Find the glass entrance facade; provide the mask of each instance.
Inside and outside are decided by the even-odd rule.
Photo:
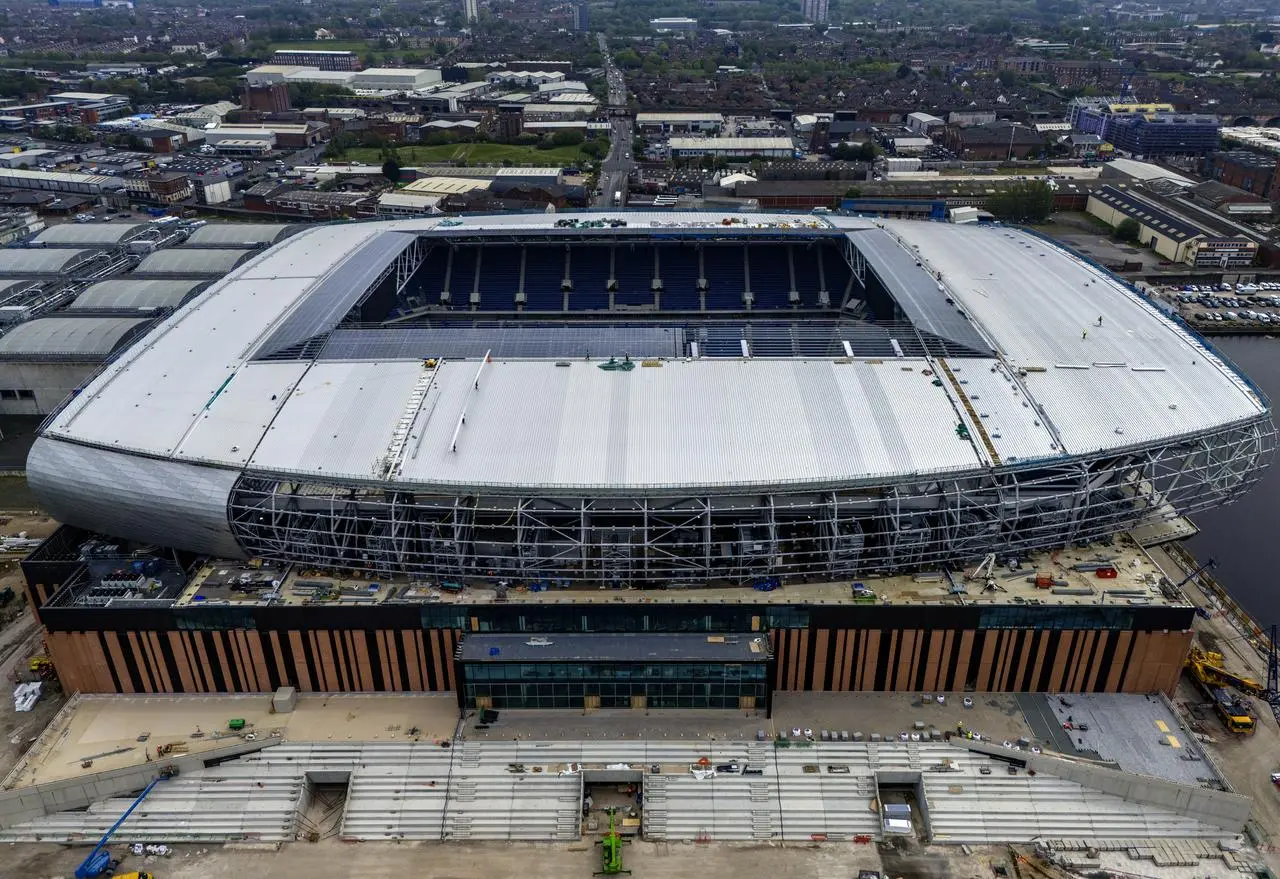
[[[462,708],[472,710],[479,708],[508,709],[656,708],[768,710],[772,659],[766,638],[760,635],[558,635],[529,637],[517,635],[473,635],[464,641],[457,660]]]
[[[765,707],[767,692],[767,669],[765,663],[747,664],[707,662],[661,663],[603,662],[589,663],[535,662],[519,663],[464,663],[465,695],[467,708],[583,708],[590,696],[600,700],[591,707],[610,708],[646,707],[655,708],[716,708]],[[635,698],[643,696],[644,702],[638,705]]]

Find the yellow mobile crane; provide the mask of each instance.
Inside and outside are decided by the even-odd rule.
[[[1256,717],[1252,708],[1247,701],[1231,693],[1227,688],[1231,687],[1247,695],[1265,698],[1267,694],[1266,688],[1254,680],[1238,676],[1226,671],[1224,657],[1220,653],[1201,650],[1193,647],[1186,661],[1185,666],[1205,694],[1212,702],[1217,713],[1229,731],[1243,735],[1252,734],[1256,728]]]

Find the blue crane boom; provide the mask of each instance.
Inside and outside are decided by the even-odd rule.
[[[106,872],[110,863],[109,853],[106,849],[107,843],[118,829],[130,815],[144,800],[158,783],[168,776],[160,776],[151,781],[111,827],[106,832],[89,855],[75,870],[75,879],[93,879]]]

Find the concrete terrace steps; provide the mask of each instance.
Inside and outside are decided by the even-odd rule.
[[[579,776],[560,776],[544,774],[511,773],[500,770],[501,774],[487,774],[456,781],[450,788],[444,822],[444,838],[457,837],[457,831],[465,827],[471,839],[516,840],[533,841],[564,838],[565,829],[564,814],[578,814],[581,803],[581,780]]]
[[[1042,774],[1035,776],[1005,774],[1004,766],[973,755],[961,759],[962,773],[926,773],[924,777],[931,825],[936,841],[978,843],[1013,841],[1019,842],[1046,837],[1133,837],[1146,838],[1214,839],[1232,836],[1224,830],[1161,809],[1126,801],[1116,796],[1089,790],[1071,781]],[[991,776],[978,774],[977,767],[985,763],[993,768]]]
[[[200,774],[179,777],[160,784],[121,826],[114,838],[121,842],[214,842],[232,840],[282,841],[295,838],[298,810],[304,783],[300,774],[266,772],[247,775],[238,772],[222,773],[218,767]],[[97,802],[87,810],[56,813],[33,821],[21,823],[0,832],[0,842],[96,842],[134,802],[131,796]]]
[[[352,774],[340,834],[341,838],[353,840],[403,839],[424,840],[440,840],[444,825],[443,818],[449,784],[448,767],[392,766],[375,765],[362,768]]]
[[[882,836],[875,807],[877,772],[921,772],[931,826],[939,842],[1025,841],[1037,836],[1065,839],[1217,839],[1231,834],[1173,813],[1127,801],[1045,773],[1008,775],[1005,764],[983,754],[937,742],[819,742],[776,749],[771,741],[595,741],[459,742],[453,749],[420,742],[284,742],[214,767],[185,775],[160,785],[122,828],[121,841],[283,840],[295,837],[310,773],[351,773],[339,834],[348,840],[457,839],[564,841],[579,839],[582,775],[559,773],[572,763],[594,770],[624,762],[644,775],[644,833],[651,839],[798,840]],[[114,797],[83,812],[60,813],[12,827],[0,835],[0,841],[94,842],[132,801]],[[714,765],[742,759],[762,770],[762,775],[721,774],[711,779],[696,780],[688,766],[704,757]],[[947,759],[958,764],[955,772],[929,771]],[[509,771],[511,764],[523,764],[524,772]]]

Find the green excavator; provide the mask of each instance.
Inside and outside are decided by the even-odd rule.
[[[608,809],[609,829],[602,839],[597,844],[602,845],[602,868],[592,875],[599,876],[613,876],[623,874],[631,875],[631,871],[624,868],[622,855],[624,843],[621,833],[617,829],[616,809]]]

